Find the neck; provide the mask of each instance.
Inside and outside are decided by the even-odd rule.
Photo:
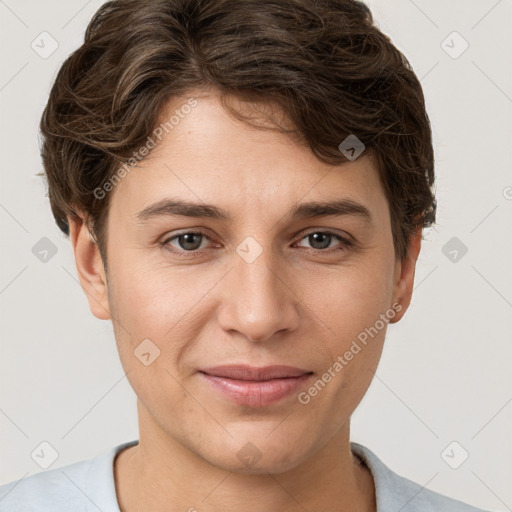
[[[324,445],[291,470],[276,473],[232,472],[215,466],[159,429],[148,429],[149,425],[139,418],[139,444],[124,450],[115,458],[114,471],[117,496],[122,512],[133,512],[139,510],[151,510],[155,512],[174,510],[193,512],[232,512],[242,510],[249,512],[301,512],[305,510],[326,511],[347,511],[376,512],[374,481],[369,471],[350,450],[349,421]]]

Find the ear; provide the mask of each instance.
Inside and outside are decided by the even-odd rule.
[[[106,275],[99,249],[88,228],[84,220],[85,217],[80,214],[80,218],[76,219],[68,217],[70,232],[70,238],[74,252],[76,265],[81,286],[87,297],[91,311],[97,319],[108,320],[111,318],[110,307],[108,299],[108,293]]]
[[[401,261],[396,262],[394,277],[393,304],[397,303],[401,306],[400,310],[396,309],[396,315],[388,323],[396,323],[403,317],[410,304],[413,290],[416,263],[421,247],[422,227],[421,224],[410,238],[406,257]]]

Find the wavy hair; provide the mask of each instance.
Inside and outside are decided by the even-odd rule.
[[[318,158],[326,163],[339,164],[348,160],[338,148],[347,135],[354,134],[364,143],[378,170],[389,204],[395,255],[402,260],[406,255],[409,238],[419,225],[428,227],[435,222],[434,161],[431,129],[421,85],[407,59],[375,25],[370,9],[362,2],[349,0],[115,0],[103,4],[87,26],[83,44],[66,59],[58,72],[41,119],[41,153],[52,212],[62,233],[69,234],[68,217],[78,218],[78,211],[85,212],[88,225],[95,237],[106,265],[106,226],[110,194],[100,200],[93,192],[111,178],[122,163],[141,146],[157,125],[160,113],[168,100],[200,88],[215,87],[223,98],[237,97],[250,102],[278,103],[294,130],[277,125],[274,129],[288,132],[306,143]],[[240,120],[252,124],[252,118],[233,108],[223,99],[226,108]]]

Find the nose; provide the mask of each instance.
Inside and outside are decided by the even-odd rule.
[[[287,331],[293,331],[298,327],[300,318],[299,313],[300,302],[298,294],[293,288],[293,282],[290,282],[290,269],[285,268],[266,250],[254,261],[249,263],[242,258],[235,254],[233,267],[224,280],[221,302],[218,313],[218,320],[221,327],[227,332],[238,332],[251,341],[256,342],[263,342],[273,337],[278,333],[283,334]]]

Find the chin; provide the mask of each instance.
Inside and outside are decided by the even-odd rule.
[[[224,457],[214,458],[209,461],[217,467],[236,474],[255,475],[259,475],[278,474],[287,472],[296,468],[301,463],[296,458],[296,454],[279,454],[273,453],[272,458],[262,455],[260,459],[255,461],[248,461],[243,463],[236,457],[227,459]]]
[[[258,435],[248,435],[243,437],[246,441],[234,441],[228,446],[222,447],[216,446],[213,453],[201,453],[202,457],[216,467],[238,474],[279,474],[292,470],[301,464],[307,456],[305,450],[304,443],[292,436],[285,441],[282,436],[272,439],[259,431]]]

